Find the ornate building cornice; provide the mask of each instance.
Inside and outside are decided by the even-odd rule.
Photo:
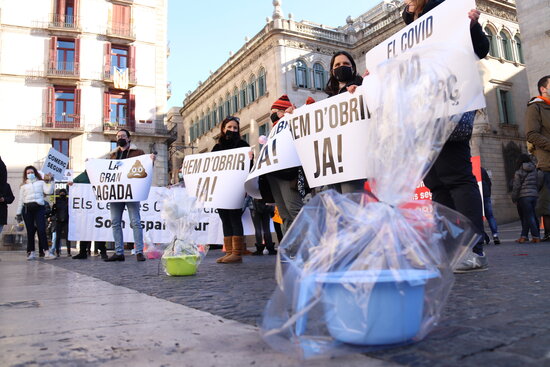
[[[517,17],[516,8],[514,4],[502,1],[488,0],[476,0],[477,9],[483,13],[503,19],[514,22],[518,23]]]

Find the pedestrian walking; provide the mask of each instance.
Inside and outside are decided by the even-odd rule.
[[[540,235],[539,222],[536,215],[536,207],[539,188],[543,186],[544,174],[540,171],[538,171],[527,154],[522,154],[519,159],[519,168],[514,175],[512,193],[512,200],[518,207],[518,209],[521,213],[521,220],[522,228],[520,236],[515,242],[524,243],[529,241],[528,233],[531,233],[532,238],[531,242],[536,243],[540,242]]]
[[[146,261],[143,251],[144,246],[143,241],[143,234],[140,215],[140,201],[132,202],[111,202],[110,207],[113,235],[115,246],[115,254],[104,260],[108,262],[119,261],[125,261],[123,234],[121,225],[123,210],[127,207],[130,221],[130,225],[133,231],[135,245],[136,247],[136,261]],[[116,133],[117,143],[117,148],[110,153],[109,159],[115,159],[120,160],[139,156],[145,154],[143,150],[139,149],[131,143],[131,136],[129,131],[125,129],[121,129]],[[155,160],[155,154],[151,154],[151,159]]]
[[[492,238],[495,245],[500,245],[500,240],[498,236],[498,229],[495,217],[494,217],[491,199],[492,182],[485,168],[481,166],[482,180],[482,187],[483,199],[484,215],[489,225],[492,234]],[[487,245],[490,242],[487,235],[486,241]]]
[[[471,137],[475,115],[475,111],[470,111],[463,114],[457,126],[443,147],[438,157],[424,179],[425,185],[430,189],[434,201],[457,211],[469,219],[473,224],[477,232],[482,235],[484,231],[481,197],[476,179],[472,172],[471,155],[469,141]],[[489,41],[478,21],[481,12],[473,8],[469,13],[462,15],[470,18],[470,34],[475,54],[481,59],[487,55],[489,50]],[[457,273],[486,270],[488,266],[488,261],[483,249],[483,236],[480,240],[454,270]],[[402,16],[405,23],[409,24],[441,4],[445,0],[406,0]]]
[[[242,262],[242,256],[245,249],[244,236],[242,217],[243,210],[241,208],[235,209],[228,209],[218,208],[218,213],[222,222],[224,241],[224,246],[226,250],[226,254],[216,260],[219,263],[238,263]],[[245,147],[249,147],[249,144],[240,137],[240,122],[239,118],[232,116],[228,116],[221,122],[220,135],[217,144],[213,147],[212,152]],[[243,196],[243,205],[245,198]]]
[[[55,258],[48,253],[48,247],[46,231],[45,202],[44,196],[53,194],[54,184],[51,174],[46,174],[43,178],[34,166],[27,166],[23,171],[23,181],[20,188],[19,195],[19,200],[16,217],[18,223],[24,220],[27,231],[27,260],[33,260],[36,258],[35,253],[35,234],[38,234],[38,239],[39,257]]]
[[[330,76],[324,91],[330,97],[347,92],[354,93],[357,87],[362,85],[363,79],[357,72],[356,64],[351,54],[345,51],[337,51],[332,57],[330,64]],[[357,192],[363,192],[364,190],[365,179],[361,179],[359,180],[353,180],[329,186],[342,194]]]

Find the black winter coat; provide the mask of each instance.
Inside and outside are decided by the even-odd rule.
[[[490,46],[489,41],[480,24],[476,23],[470,30],[474,51],[480,59],[484,58],[488,54]],[[437,6],[444,2],[446,0],[429,0],[426,4],[423,10],[419,15],[419,17],[427,13]],[[408,25],[414,21],[414,14],[408,12],[406,7],[402,15],[404,22]]]
[[[4,202],[0,202],[0,225],[6,225],[7,223],[7,216],[8,210],[7,205],[13,203],[14,199],[15,199],[10,186],[10,185],[6,183],[2,185],[0,183],[0,197],[4,198]]]
[[[58,222],[67,222],[69,218],[68,198],[56,198],[54,206],[53,204],[52,213],[55,217]]]

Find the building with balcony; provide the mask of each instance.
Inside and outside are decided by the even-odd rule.
[[[272,16],[255,36],[246,40],[242,47],[228,58],[226,62],[184,98],[181,113],[186,132],[184,154],[210,151],[219,135],[220,123],[226,115],[233,114],[240,118],[242,135],[257,150],[258,136],[268,134],[271,124],[269,117],[271,104],[282,94],[288,94],[291,102],[298,106],[303,105],[309,96],[318,101],[327,97],[323,90],[327,82],[330,59],[336,51],[345,50],[352,54],[360,71],[365,69],[365,53],[405,26],[401,16],[404,2],[397,0],[385,0],[356,18],[348,17],[342,26],[334,28],[307,21],[297,22],[290,14],[284,17],[281,0],[273,0],[274,10]],[[515,168],[515,159],[519,153],[526,150],[522,116],[529,96],[522,44],[522,38],[516,17],[515,0],[476,0],[477,6],[482,12],[480,22],[491,39],[491,54],[479,62],[485,86],[487,108],[477,114],[471,146],[473,155],[480,155],[484,167],[491,172],[493,180],[493,202],[496,218],[502,221],[517,218],[516,208],[511,201],[507,186]]]
[[[86,158],[100,157],[114,148],[116,130],[122,127],[131,131],[133,143],[146,152],[158,152],[158,158],[155,165],[154,185],[165,185],[168,181],[168,159],[167,142],[170,136],[166,127],[167,81],[166,60],[167,30],[167,0],[24,0],[0,2],[0,109],[2,117],[0,140],[2,157],[9,170],[9,180],[13,188],[19,187],[23,168],[31,164],[41,168],[46,155],[51,146],[70,157],[69,167],[78,173],[83,171]]]

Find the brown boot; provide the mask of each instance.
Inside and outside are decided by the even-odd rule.
[[[224,247],[226,251],[225,255],[221,257],[216,260],[217,263],[221,263],[224,262],[223,260],[231,256],[232,252],[232,247],[233,249],[232,242],[232,236],[225,236],[224,239]]]
[[[241,263],[242,261],[242,253],[244,246],[244,237],[242,236],[233,236],[232,239],[232,252],[230,256],[222,260],[222,263]]]
[[[244,256],[248,255],[252,255],[253,253],[247,249],[246,243],[247,242],[243,240],[243,248],[242,255]]]

